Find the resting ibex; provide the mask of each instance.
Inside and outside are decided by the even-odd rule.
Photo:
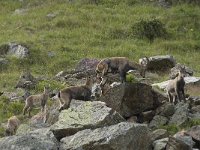
[[[99,76],[100,72],[102,75],[100,76],[104,77],[110,70],[112,74],[113,73],[119,72],[120,76],[121,83],[122,82],[126,82],[126,72],[130,70],[139,70],[141,76],[144,77],[145,77],[145,72],[146,68],[143,66],[134,62],[129,61],[128,58],[124,57],[110,57],[112,58],[107,58],[102,60],[97,64],[96,71],[97,75]]]
[[[27,110],[29,114],[29,118],[30,117],[30,113],[33,107],[36,106],[40,106],[41,108],[42,113],[44,110],[49,96],[48,96],[50,91],[49,87],[44,87],[44,92],[42,94],[34,95],[29,96],[26,100],[24,109],[23,110],[23,114],[24,116]]]
[[[175,104],[177,97],[180,102],[181,100],[181,94],[182,96],[184,101],[185,101],[185,97],[184,88],[185,84],[184,77],[185,68],[184,68],[180,70],[176,76],[176,78],[172,80],[170,80],[166,88],[169,99],[169,102],[172,102],[172,99]],[[173,100],[172,98],[173,96]]]
[[[15,116],[13,116],[9,118],[7,124],[6,131],[5,129],[5,134],[6,136],[10,136],[15,134],[18,127],[19,127],[20,123],[19,119]]]
[[[96,80],[92,77],[87,77],[85,85],[76,86],[72,86],[61,90],[60,91],[58,94],[58,97],[60,102],[60,106],[59,111],[61,111],[61,110],[69,108],[71,100],[73,99],[80,100],[90,100],[91,98],[91,93],[92,87],[95,81]]]

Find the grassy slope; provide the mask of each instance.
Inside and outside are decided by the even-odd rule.
[[[71,68],[82,58],[88,57],[91,58],[102,58],[112,56],[125,56],[135,61],[144,56],[148,56],[166,54],[174,55],[178,62],[186,64],[195,70],[195,75],[200,75],[200,67],[199,63],[200,55],[200,10],[198,6],[181,5],[166,9],[159,7],[149,3],[137,3],[134,5],[129,5],[127,2],[132,0],[124,0],[118,5],[113,5],[118,0],[112,1],[104,1],[104,4],[96,5],[84,3],[85,0],[81,2],[70,3],[65,0],[59,0],[55,1],[51,0],[24,0],[24,2],[13,0],[0,0],[0,44],[11,42],[16,42],[24,44],[30,49],[31,55],[29,59],[19,60],[12,58],[8,58],[10,62],[7,69],[0,68],[0,90],[4,90],[12,91],[17,79],[23,69],[30,68],[33,74],[38,75],[44,74],[51,77],[61,70],[66,70]],[[170,34],[170,38],[166,39],[157,39],[152,43],[144,39],[136,39],[131,36],[131,28],[133,24],[142,19],[148,19],[150,18],[159,18],[165,25],[167,30]],[[21,15],[15,13],[15,9],[25,9],[26,11]],[[52,19],[45,17],[50,13],[55,13],[56,17]],[[54,57],[48,57],[48,52],[56,53]]]

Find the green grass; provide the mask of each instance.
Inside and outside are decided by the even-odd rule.
[[[178,62],[185,64],[195,70],[195,76],[200,76],[200,67],[199,63],[200,55],[200,11],[199,6],[183,4],[174,6],[168,9],[161,8],[147,1],[131,0],[108,0],[99,0],[98,6],[94,4],[92,0],[78,0],[72,3],[65,0],[59,0],[55,1],[51,0],[27,0],[22,2],[14,0],[0,0],[0,46],[9,42],[17,42],[29,48],[31,54],[28,58],[20,60],[12,57],[6,57],[10,63],[5,67],[0,66],[0,91],[14,91],[14,87],[20,75],[23,70],[29,69],[34,76],[44,75],[50,78],[62,70],[68,70],[74,67],[77,62],[82,58],[101,58],[113,56],[126,56],[131,60],[135,61],[144,56],[162,55],[169,54],[174,56]],[[151,43],[146,39],[139,39],[132,36],[132,26],[139,21],[144,20],[150,20],[156,18],[164,24],[169,36],[165,39],[161,38],[157,38]],[[33,93],[41,92],[45,84],[51,84],[53,88],[62,88],[61,83],[54,81],[44,81],[39,83]],[[57,14],[55,18],[46,18],[49,13]],[[160,81],[166,79],[168,75],[163,75],[157,80]],[[23,9],[23,14],[16,14],[16,9]],[[49,51],[56,55],[52,57],[48,57]],[[2,121],[6,118],[4,115]]]
[[[190,120],[184,123],[184,124],[180,126],[174,125],[176,124],[170,125],[160,126],[159,128],[165,129],[170,133],[168,134],[173,135],[179,131],[185,130],[184,131],[189,129],[194,126],[199,125],[200,125],[200,120],[198,119],[190,119]]]

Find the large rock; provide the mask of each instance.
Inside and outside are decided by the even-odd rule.
[[[168,102],[165,103],[157,108],[156,111],[156,115],[159,115],[164,116],[168,118],[172,116],[175,112],[175,107],[172,103]]]
[[[37,131],[38,130],[29,133],[20,135],[12,136],[7,137],[0,139],[0,149],[3,150],[40,150],[57,150],[58,148],[58,144],[56,141],[55,137],[51,136],[54,135],[50,133],[49,129],[44,129]]]
[[[153,109],[158,106],[156,106],[158,101],[159,101],[158,97],[159,93],[158,95],[155,91],[153,91],[151,86],[141,83],[125,83],[118,86],[111,88],[105,95],[101,96],[98,100],[105,102],[107,105],[115,110],[123,116],[127,118],[128,118],[134,115],[142,113],[144,111]]]
[[[29,54],[29,50],[25,47],[19,44],[13,43],[9,43],[9,49],[7,54],[10,55],[14,56],[18,58],[26,58]]]
[[[158,115],[157,115],[155,116],[154,116],[153,120],[150,122],[149,127],[152,128],[157,128],[163,125],[166,125],[168,121],[168,119],[166,117]]]
[[[184,80],[186,84],[186,88],[194,87],[195,86],[199,86],[200,84],[200,77],[184,77]],[[156,86],[163,90],[165,90],[170,80],[169,80],[159,83],[152,84],[152,86]]]
[[[200,148],[200,125],[197,126],[194,126],[187,131],[186,134],[190,135],[192,138],[196,143],[195,147],[196,145],[196,148]]]
[[[175,112],[171,118],[169,122],[169,124],[174,124],[178,126],[180,126],[184,124],[184,123],[188,121],[189,117],[189,104],[187,103],[181,102],[177,104],[175,110]]]
[[[149,131],[146,125],[130,123],[126,122],[123,122],[116,125],[113,125],[108,127],[100,128],[93,130],[89,129],[81,131],[72,136],[67,137],[62,139],[60,149],[62,150],[71,149],[98,150],[148,150],[150,147],[151,142],[150,140]]]
[[[193,70],[190,68],[184,65],[178,63],[175,65],[176,66],[171,69],[170,78],[173,79],[175,78],[177,74],[181,69],[185,69],[185,71],[184,75],[187,76],[193,76]]]
[[[35,86],[37,83],[37,79],[33,77],[33,75],[29,72],[22,72],[18,81],[15,87],[15,88],[19,88],[30,89],[34,87],[35,87]]]
[[[181,140],[178,139],[174,137],[169,137],[169,140],[166,146],[166,150],[192,150],[192,148]]]
[[[29,50],[25,47],[19,44],[15,43],[7,43],[9,44],[4,44],[0,46],[0,55],[9,55],[19,58],[26,58],[29,54]]]
[[[180,140],[186,144],[192,149],[195,144],[195,142],[193,141],[191,136],[187,134],[186,133],[185,131],[181,131],[177,133],[173,136],[177,139]]]
[[[154,56],[147,58],[149,59],[149,63],[147,65],[147,70],[154,70],[159,71],[168,69],[174,67],[176,63],[175,58],[174,60],[173,56],[167,55],[162,55],[158,56]],[[145,58],[141,58],[140,60],[139,58],[139,63],[141,64],[144,62],[142,61],[146,59]]]
[[[124,119],[114,110],[108,107],[107,107],[104,103],[96,101],[92,102],[87,101],[89,102],[85,102],[81,105],[75,108],[70,108],[66,110],[64,110],[60,113],[58,122],[51,126],[51,130],[52,130],[56,138],[59,140],[64,137],[72,135],[81,130],[88,129],[88,128],[93,129],[101,127],[115,124],[124,121]]]
[[[95,59],[83,58],[85,59],[81,59],[76,66],[75,71],[80,71],[78,72],[89,70],[95,70],[96,67],[99,62],[99,60]]]

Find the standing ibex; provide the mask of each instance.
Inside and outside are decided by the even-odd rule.
[[[49,95],[50,89],[49,87],[44,87],[44,92],[42,94],[34,95],[29,96],[26,100],[24,109],[23,110],[23,115],[25,115],[25,113],[28,109],[29,115],[30,118],[30,113],[33,107],[36,105],[41,107],[41,111],[43,112],[45,108]]]
[[[60,102],[60,106],[59,111],[61,111],[61,110],[69,108],[71,100],[73,99],[80,100],[90,100],[91,98],[91,93],[92,87],[95,81],[96,80],[92,77],[87,77],[85,85],[76,86],[72,86],[61,90],[60,91],[58,94],[58,97]]]
[[[101,75],[102,73],[101,77],[104,77],[110,70],[112,74],[113,73],[119,72],[120,76],[121,83],[122,82],[126,82],[126,75],[127,71],[132,70],[139,70],[141,76],[144,77],[145,77],[145,72],[146,68],[143,66],[137,63],[129,61],[128,58],[124,57],[112,57],[110,58],[106,58],[102,60],[98,63],[96,68],[96,72],[99,78],[100,73]]]
[[[172,99],[175,104],[177,97],[180,102],[181,100],[181,95],[182,95],[184,102],[185,100],[185,96],[184,89],[185,83],[184,78],[185,68],[184,68],[180,69],[180,70],[176,76],[175,79],[170,80],[166,88],[168,96],[169,96],[169,101],[172,102]],[[172,98],[173,96],[173,100]]]
[[[7,126],[5,132],[6,137],[7,136],[14,135],[15,134],[18,127],[19,127],[20,123],[19,119],[15,116],[13,116],[9,118],[7,124]]]

